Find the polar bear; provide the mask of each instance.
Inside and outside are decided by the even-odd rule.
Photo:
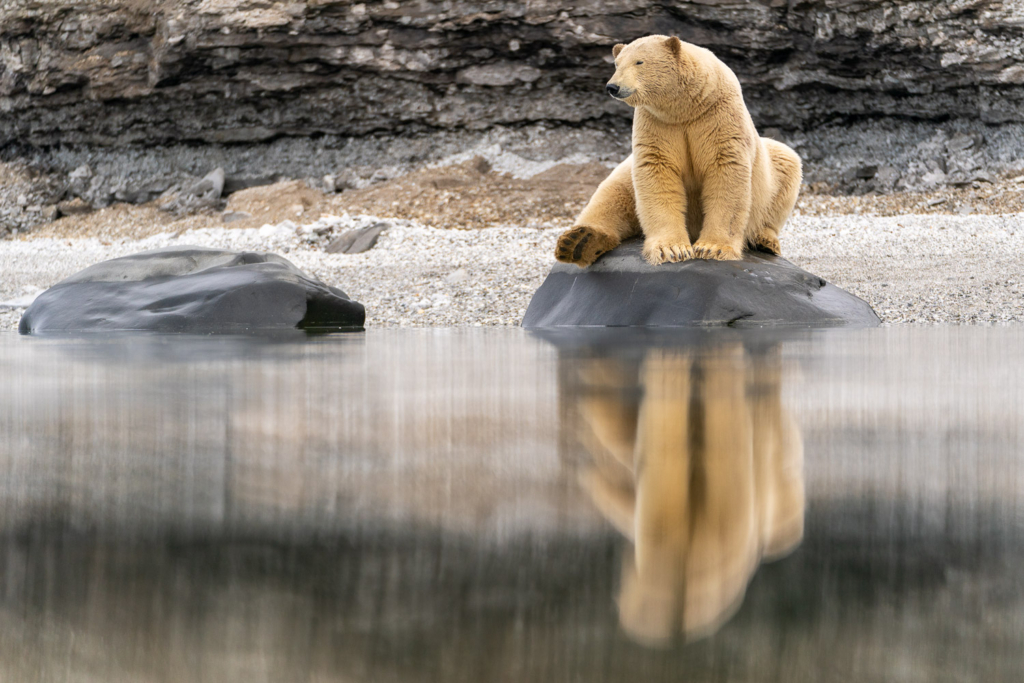
[[[632,138],[632,154],[603,181],[571,229],[557,240],[556,259],[586,267],[628,237],[644,233],[644,258],[654,265],[691,259],[740,260],[744,246],[780,255],[778,233],[794,207],[801,182],[801,160],[787,145],[759,136],[744,103],[739,82],[733,72],[709,51],[668,36],[653,35],[613,47],[616,71],[606,87],[607,93],[635,108]]]

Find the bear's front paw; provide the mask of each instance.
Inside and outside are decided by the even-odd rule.
[[[644,240],[643,256],[651,265],[658,265],[667,262],[675,263],[693,258],[694,252],[688,243],[671,242],[666,240],[653,239],[648,237]]]
[[[560,236],[556,245],[555,256],[557,260],[567,263],[574,263],[582,268],[590,265],[601,256],[617,246],[619,242],[611,237],[586,226],[581,226],[573,228]]]
[[[694,246],[694,253],[697,258],[709,260],[740,260],[742,257],[739,251],[730,245],[709,243],[698,241]]]

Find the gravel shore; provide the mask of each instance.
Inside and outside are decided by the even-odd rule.
[[[367,326],[437,326],[516,325],[553,262],[553,245],[562,228],[491,228],[480,230],[443,230],[394,219],[373,250],[360,255],[326,254],[324,247],[330,236],[349,228],[368,226],[380,220],[372,216],[326,216],[307,226],[286,222],[257,229],[206,228],[133,240],[26,238],[0,242],[0,329],[13,330],[32,295],[92,263],[144,250],[186,244],[226,248],[274,251],[367,305]],[[987,324],[1024,321],[1024,273],[1020,255],[1024,250],[1024,214],[956,216],[941,215],[793,217],[782,236],[785,257],[870,302],[885,323],[926,323]]]

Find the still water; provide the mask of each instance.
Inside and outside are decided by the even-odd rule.
[[[0,334],[0,681],[284,681],[409,682],[574,681],[1021,681],[1024,667],[1024,327],[995,328],[895,328],[774,333],[724,329],[665,335],[618,331],[538,336],[519,330],[377,330],[360,334],[264,338],[131,336],[101,339],[33,339]]]

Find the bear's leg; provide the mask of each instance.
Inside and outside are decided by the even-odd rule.
[[[641,373],[643,396],[639,411],[635,461],[636,488],[634,522],[631,529],[635,546],[634,561],[626,564],[619,595],[620,621],[624,629],[633,637],[652,644],[670,642],[680,629],[680,608],[689,596],[682,581],[688,558],[695,496],[690,484],[694,478],[691,446],[694,442],[690,419],[690,405],[692,398],[692,358],[686,352],[668,351],[649,351],[645,359]]]
[[[690,493],[694,503],[691,513],[692,522],[685,574],[687,590],[683,621],[688,638],[711,633],[738,609],[747,585],[757,565],[759,547],[756,511],[756,473],[753,452],[754,437],[750,416],[750,399],[747,391],[748,359],[741,343],[723,345],[701,358],[700,369],[699,399],[702,410],[702,451],[694,454],[695,468],[702,475],[694,480],[700,488]]]
[[[764,148],[768,154],[771,177],[769,183],[775,190],[763,210],[763,215],[748,240],[753,248],[777,255],[782,254],[778,238],[779,233],[794,208],[800,188],[802,177],[801,161],[798,155],[788,147],[771,139],[763,139]]]
[[[803,536],[805,501],[802,472],[803,446],[795,421],[782,405],[782,362],[780,348],[776,347],[758,357],[758,361],[752,364],[751,387],[751,424],[753,436],[753,459],[757,492],[754,499],[758,509],[754,516],[760,521],[760,543],[765,560],[777,559],[791,551]]]
[[[631,174],[632,160],[631,156],[623,162],[600,184],[589,202],[576,221],[574,227],[561,236],[556,245],[555,255],[557,260],[568,263],[574,263],[582,268],[590,265],[599,257],[617,246],[624,239],[636,233],[640,229],[637,220]]]
[[[637,215],[644,234],[643,254],[646,260],[653,265],[669,262],[678,262],[694,258],[685,218],[687,214],[687,197],[682,181],[681,170],[654,152],[648,151],[645,156],[637,158],[632,174],[636,197]]]
[[[702,202],[704,210],[704,222],[699,238],[694,245],[694,253],[697,258],[717,260],[737,260],[742,258],[742,249],[751,209],[751,169],[749,164],[735,163],[720,166],[707,174],[702,190]]]

